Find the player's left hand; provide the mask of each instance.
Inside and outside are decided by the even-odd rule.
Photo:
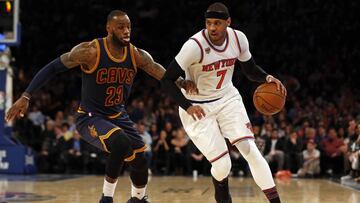
[[[189,80],[183,80],[181,83],[181,87],[184,88],[187,94],[194,95],[198,94],[199,92],[198,88],[197,88],[195,83],[193,81]]]
[[[5,120],[8,122],[10,122],[16,118],[23,117],[24,117],[25,113],[26,113],[29,106],[29,100],[26,98],[22,96],[11,106],[11,107],[8,111],[5,117]]]
[[[281,91],[281,93],[285,96],[287,95],[287,91],[285,87],[281,82],[280,80],[271,75],[268,75],[266,78],[267,83],[276,83],[277,87],[277,90]]]

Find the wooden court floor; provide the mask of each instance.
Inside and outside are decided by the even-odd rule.
[[[103,180],[102,176],[80,176],[67,179],[58,178],[53,180],[44,178],[40,179],[10,179],[5,177],[0,179],[0,203],[8,202],[55,203],[98,203],[102,188]],[[302,179],[293,179],[291,180],[277,181],[277,187],[283,203],[360,203],[360,191],[346,187],[328,180]],[[150,203],[215,203],[213,196],[213,190],[210,177],[199,177],[196,181],[191,177],[151,177],[148,187],[148,192]],[[231,178],[230,183],[233,200],[234,203],[266,203],[267,201],[261,191],[255,184],[251,178]],[[121,177],[118,182],[118,186],[115,195],[114,203],[125,203],[130,194],[130,182],[128,177]]]

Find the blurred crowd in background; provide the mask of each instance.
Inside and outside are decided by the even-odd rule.
[[[284,111],[272,117],[264,116],[255,111],[252,101],[252,92],[259,84],[251,82],[242,74],[240,67],[237,63],[233,81],[234,85],[239,89],[251,120],[259,149],[269,163],[274,174],[278,171],[288,170],[300,177],[318,177],[359,178],[360,122],[360,90],[358,81],[359,71],[360,48],[355,43],[360,24],[356,17],[360,2],[306,0],[285,1],[255,0],[253,1],[223,1],[229,8],[232,19],[232,27],[241,30],[247,35],[253,57],[263,69],[281,79],[289,91]],[[13,65],[15,69],[14,80],[14,99],[18,98],[38,70],[57,56],[68,51],[78,43],[106,36],[105,24],[108,12],[114,9],[126,10],[132,22],[132,41],[135,46],[145,49],[160,63],[166,67],[189,37],[204,27],[203,14],[210,2],[177,0],[173,1],[132,1],[128,0],[116,1],[60,1],[38,0],[35,7],[32,1],[21,1],[22,45],[11,49],[16,60]],[[80,100],[81,76],[80,70],[73,70],[61,74],[34,95],[27,115],[14,123],[14,139],[33,148],[37,154],[37,164],[41,173],[103,173],[106,155],[95,148],[83,142],[74,126],[75,114]],[[188,138],[179,121],[177,104],[163,93],[158,82],[140,71],[134,83],[131,97],[127,104],[127,110],[144,140],[149,146],[146,152],[149,166],[154,175],[189,175],[195,170],[200,174],[209,175],[210,165]],[[236,176],[249,176],[249,170],[245,161],[237,150],[229,145],[233,165],[232,174]]]

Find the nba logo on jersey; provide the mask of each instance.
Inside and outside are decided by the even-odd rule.
[[[205,47],[205,53],[208,54],[209,54],[211,49],[209,48],[211,47],[207,47],[206,49]]]

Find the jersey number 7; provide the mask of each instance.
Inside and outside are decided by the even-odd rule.
[[[224,80],[227,70],[221,70],[217,72],[217,77],[221,76],[221,77],[217,85],[216,89],[220,89]]]

